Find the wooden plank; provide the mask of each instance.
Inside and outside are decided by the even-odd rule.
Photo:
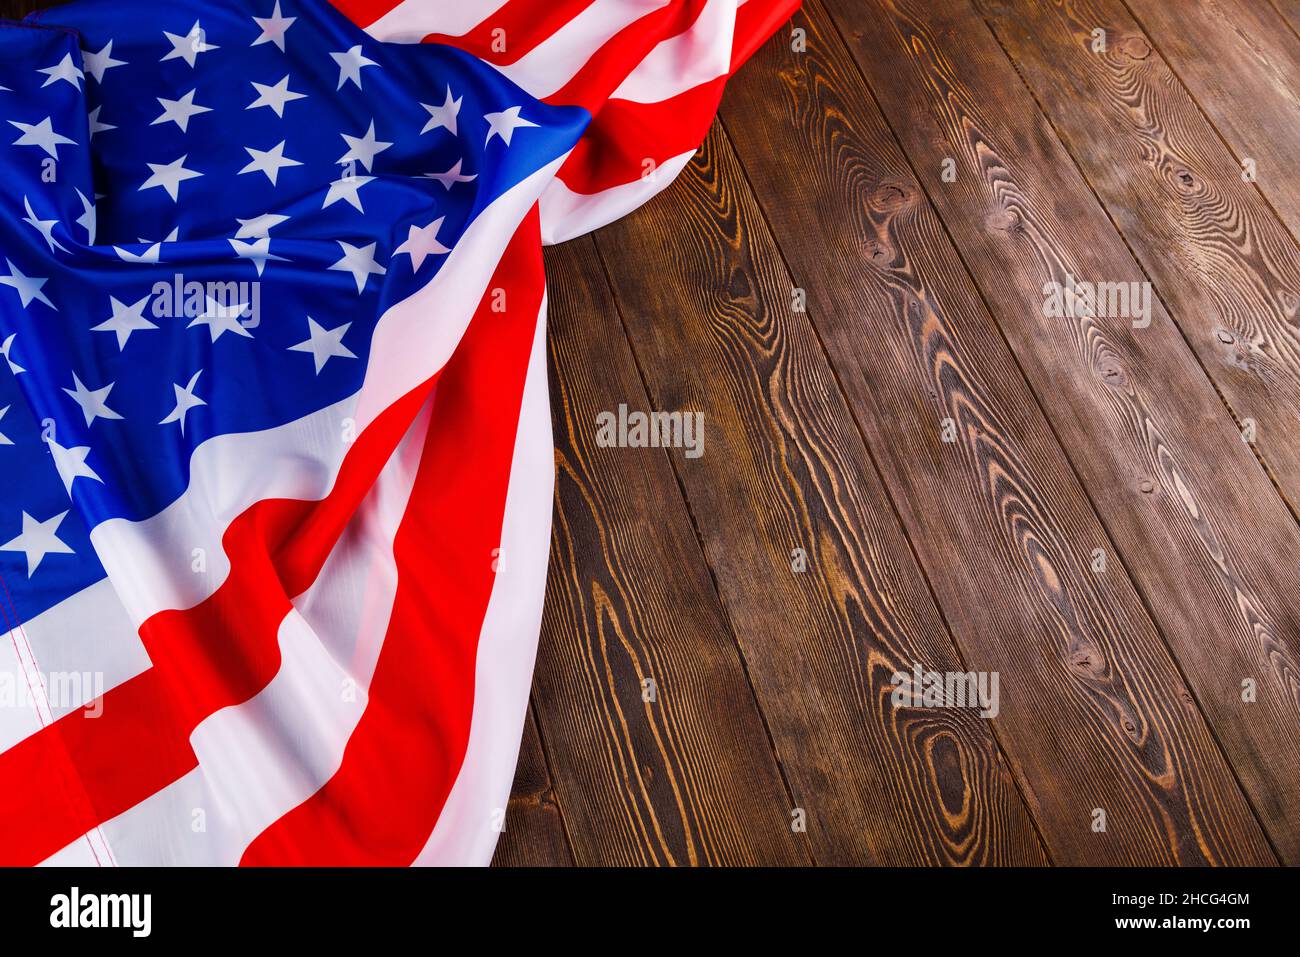
[[[1127,4],[1143,31],[1170,65],[1241,161],[1248,157],[1255,161],[1257,187],[1276,209],[1295,237],[1300,237],[1300,179],[1296,175],[1296,130],[1300,128],[1300,41],[1271,4],[1252,0],[1219,0],[1197,3],[1170,3],[1166,0],[1128,0]]]
[[[987,19],[1101,200],[1204,366],[1264,460],[1297,515],[1300,510],[1300,323],[1300,247],[1251,183],[1244,181],[1237,161],[1119,0],[1080,0],[1062,7],[1024,0],[982,4]],[[1105,30],[1107,49],[1094,52],[1092,30]]]
[[[1275,860],[1215,741],[1005,343],[824,11],[813,1],[795,21],[807,36],[807,52],[792,52],[789,37],[768,45],[729,87],[722,114],[795,277],[807,289],[813,317],[968,664],[1003,676],[1003,707],[995,726],[1055,861],[1072,864],[1156,864]],[[845,29],[858,32],[857,47],[885,72],[907,75],[909,67],[888,36],[868,39],[880,11],[856,3],[845,7]],[[1111,556],[1104,574],[1092,569],[1095,548]],[[989,223],[1002,236],[1016,230],[1005,216]],[[1038,312],[1039,295],[1020,308],[1028,315]],[[1104,811],[1106,831],[1092,829]]]
[[[1070,281],[1144,282],[1144,274],[982,19],[966,0],[880,1],[850,45],[1038,396],[1102,518],[1272,838],[1291,861],[1300,860],[1300,833],[1287,821],[1300,800],[1300,762],[1288,759],[1300,737],[1300,613],[1294,596],[1300,592],[1300,530],[1157,297],[1152,296],[1149,326],[1138,329],[1128,317],[1044,318],[1044,285]],[[859,3],[832,0],[845,25]],[[943,181],[943,158],[955,160],[956,182]],[[1243,702],[1243,681],[1258,684],[1258,700]]]
[[[530,705],[503,830],[491,866],[517,867],[572,866],[573,858],[542,747],[534,711]]]
[[[1278,13],[1287,23],[1290,28],[1300,37],[1300,0],[1271,0]]]
[[[672,455],[796,800],[806,810],[815,857],[822,864],[1043,864],[1047,860],[986,721],[971,709],[894,708],[890,693],[896,671],[965,672],[805,313],[792,310],[792,284],[733,156],[715,127],[702,152],[664,196],[596,236],[655,409],[700,411],[708,437],[701,457]],[[807,568],[800,571],[796,548],[807,554]]]
[[[534,702],[576,860],[581,865],[697,864],[805,864],[810,861],[806,834],[791,829],[791,802],[664,449],[599,447],[596,416],[625,402],[632,409],[647,409],[646,397],[589,237],[548,250],[551,388],[556,424],[556,512]]]

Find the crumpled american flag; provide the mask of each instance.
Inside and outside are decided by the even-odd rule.
[[[488,864],[496,844],[521,739],[539,630],[552,507],[553,463],[545,362],[545,288],[539,247],[588,232],[634,209],[673,180],[703,139],[729,74],[793,12],[794,0],[227,0],[83,0],[0,25],[0,484],[0,864]]]

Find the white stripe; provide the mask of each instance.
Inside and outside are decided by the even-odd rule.
[[[504,5],[507,0],[455,0],[451,2],[431,2],[427,0],[405,0],[367,28],[366,32],[383,42],[416,43],[433,33],[451,36],[463,36]]]
[[[13,632],[9,637],[21,642],[24,636],[31,655],[30,667],[35,671],[38,662],[42,675],[81,676],[79,681],[68,680],[49,688],[48,717],[50,721],[85,707],[100,693],[140,674],[150,666],[149,658],[109,580],[104,578],[23,624],[20,632]],[[9,745],[0,741],[0,752]]]
[[[272,681],[249,701],[220,710],[199,724],[190,739],[200,766],[102,826],[120,862],[126,865],[235,865],[256,836],[323,786],[340,766],[347,742],[365,709],[368,688],[392,611],[398,583],[393,543],[411,494],[430,419],[431,399],[424,407],[356,514],[311,588],[297,599],[278,630],[282,664]]]
[[[624,80],[610,98],[643,103],[662,102],[727,74],[730,69],[737,5],[736,0],[709,0],[696,21],[687,31],[660,42]]]
[[[696,154],[693,150],[667,160],[660,164],[652,178],[639,179],[592,194],[577,193],[557,178],[548,186],[540,201],[541,230],[543,243],[547,245],[558,244],[609,224],[644,204],[668,186]]]
[[[669,5],[673,0],[595,0],[592,4],[515,62],[496,68],[536,98],[544,99],[564,87],[586,64],[591,57],[621,30],[647,14]]]
[[[0,640],[0,750],[8,749],[49,723],[47,699],[37,673],[24,651],[21,651],[13,633]]]
[[[415,863],[421,865],[488,865],[500,833],[493,826],[507,807],[524,725],[541,621],[550,538],[554,485],[554,460],[546,368],[544,299],[523,393],[503,520],[500,560],[477,646],[473,707],[466,757],[435,827]]]

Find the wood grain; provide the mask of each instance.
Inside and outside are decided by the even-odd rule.
[[[492,865],[516,867],[572,866],[573,858],[537,728],[535,712],[530,705],[505,821],[505,828],[499,839]]]
[[[1136,329],[1128,317],[1043,318],[1044,284],[1069,280],[1141,282],[1147,279],[980,16],[965,0],[935,0],[922,3],[881,1],[852,48],[1050,419],[1117,547],[1272,836],[1290,860],[1300,860],[1300,834],[1288,823],[1289,809],[1300,804],[1300,764],[1273,759],[1300,738],[1300,613],[1293,596],[1300,592],[1300,530],[1158,299],[1153,298],[1150,326]],[[956,182],[942,181],[943,157],[956,159]],[[1245,680],[1259,684],[1258,701],[1242,702]],[[859,6],[849,0],[833,0],[840,14]]]
[[[1279,14],[1300,39],[1300,0],[1270,0]]]
[[[1300,126],[1300,44],[1294,31],[1270,3],[1253,0],[1205,0],[1195,3],[1170,3],[1166,0],[1127,0],[1128,9],[1239,159],[1250,157],[1256,161],[1258,189],[1271,203],[1295,237],[1300,237],[1300,177],[1294,175],[1297,167],[1295,133]]]
[[[649,407],[590,238],[548,249],[551,387],[556,423],[557,506],[534,699],[576,860],[581,865],[809,863],[807,836],[791,829],[792,805],[664,449],[599,447],[595,416],[625,403],[634,410]],[[653,702],[642,697],[652,680]]]
[[[819,864],[929,864],[1046,863],[1038,838],[985,721],[970,709],[895,708],[891,702],[895,671],[964,671],[805,313],[793,308],[793,285],[731,152],[717,128],[666,196],[600,232],[598,242],[655,409],[702,411],[707,432],[706,453],[696,459],[670,456],[688,496],[708,557],[796,798],[810,818],[809,837]],[[807,553],[806,571],[791,567],[795,548]]]
[[[1055,861],[1093,864],[1270,862],[1275,859],[1212,736],[1036,401],[844,47],[817,2],[795,20],[807,33],[807,53],[792,53],[788,43],[770,43],[730,86],[722,114],[797,281],[807,287],[813,317],[966,659],[973,668],[1002,674],[1005,706],[995,725]],[[861,51],[900,77],[908,72],[887,36],[864,39],[882,17],[868,5],[844,4],[845,28],[859,32]],[[1089,566],[1097,547],[1113,559],[1101,575]],[[1107,816],[1106,832],[1094,832],[1089,821],[1099,808]],[[951,420],[953,442],[943,442],[941,422]],[[1003,217],[993,227],[1012,232],[1014,223]]]
[[[982,4],[992,27],[1148,275],[1153,279],[1167,307],[1286,495],[1295,514],[1300,514],[1300,343],[1300,248],[1252,184],[1243,180],[1238,162],[1118,0],[1089,0],[1049,5],[1030,0]],[[1093,52],[1091,33],[1098,28],[1106,30],[1107,49]]]

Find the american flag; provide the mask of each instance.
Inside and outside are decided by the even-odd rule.
[[[712,120],[727,76],[793,12],[794,0],[310,0],[81,0],[0,28],[0,525],[0,864],[487,864],[497,841],[518,751],[537,643],[550,529],[553,465],[545,364],[545,287],[539,248],[600,227],[650,199],[686,165]]]

